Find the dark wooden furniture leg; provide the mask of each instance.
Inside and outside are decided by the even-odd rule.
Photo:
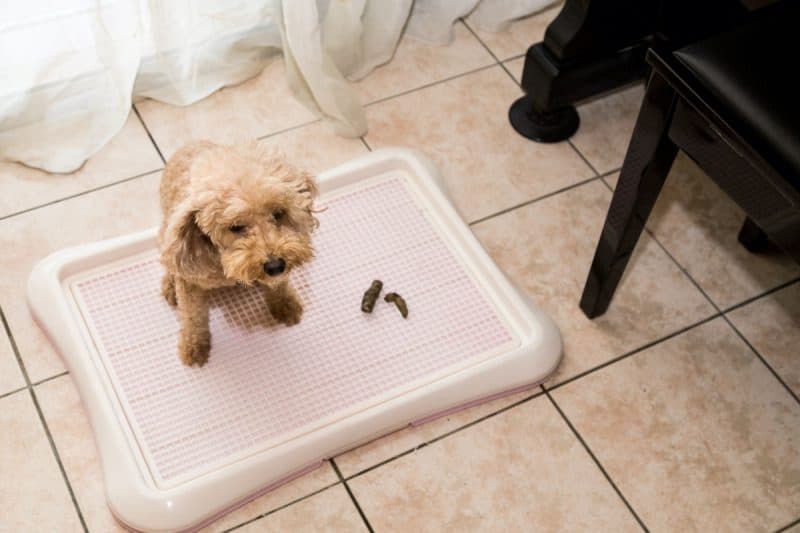
[[[750,217],[746,217],[738,235],[738,241],[749,251],[755,253],[762,251],[768,248],[770,243],[768,236]]]
[[[644,38],[653,32],[658,14],[658,2],[642,2],[638,0],[566,0],[560,13],[547,29],[543,42],[532,45],[527,52],[521,84],[527,95],[514,102],[509,111],[511,125],[523,136],[541,142],[557,142],[568,138],[578,129],[579,119],[572,103],[643,78],[646,72]]]
[[[567,0],[557,18],[548,26],[543,41],[530,47],[526,55],[521,84],[526,95],[515,102],[509,110],[509,119],[515,130],[525,137],[540,142],[557,142],[569,138],[579,127],[579,118],[574,106],[576,102],[610,91],[646,77],[649,71],[645,58],[648,47],[656,43],[660,48],[671,50],[728,26],[741,19],[747,11],[739,0],[599,0]]]
[[[581,300],[580,307],[590,319],[602,314],[606,311],[677,153],[677,147],[668,137],[669,128],[675,108],[677,95],[663,78],[655,73],[650,79],[631,141],[602,231]]]

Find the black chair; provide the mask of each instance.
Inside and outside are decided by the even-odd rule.
[[[800,3],[788,0],[753,13],[753,18],[736,28],[671,53],[664,53],[651,49],[647,56],[652,72],[580,303],[581,308],[590,319],[606,311],[679,148],[697,163],[747,214],[738,240],[751,251],[757,251],[771,241],[800,263],[800,85],[795,67],[800,49]]]

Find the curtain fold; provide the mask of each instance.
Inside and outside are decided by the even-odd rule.
[[[339,135],[358,136],[367,132],[366,116],[350,83],[368,75],[373,69],[391,60],[403,32],[410,37],[444,45],[452,39],[453,25],[461,16],[483,31],[502,31],[513,20],[545,8],[555,0],[39,0],[35,2],[7,2],[0,4],[0,159],[19,162],[53,172],[73,172],[98,151],[125,125],[133,97],[149,97],[175,105],[189,105],[225,86],[237,84],[260,73],[269,57],[282,51],[287,69],[288,83],[298,99],[324,117]]]

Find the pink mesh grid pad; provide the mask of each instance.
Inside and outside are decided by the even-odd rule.
[[[447,368],[483,358],[517,342],[512,333],[428,219],[429,215],[399,176],[375,182],[327,201],[315,239],[317,259],[291,276],[306,309],[302,322],[292,328],[275,323],[269,316],[259,289],[235,288],[216,291],[211,308],[212,353],[208,364],[201,369],[184,367],[176,355],[178,324],[175,312],[160,296],[161,267],[155,252],[74,283],[73,290],[150,469],[158,482],[199,474],[313,424]],[[371,316],[360,312],[360,301],[364,291],[374,278],[384,281],[384,292],[396,291],[405,297],[411,313],[405,321],[394,306],[380,300]]]

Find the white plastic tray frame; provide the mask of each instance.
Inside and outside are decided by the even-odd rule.
[[[92,244],[66,249],[52,254],[36,265],[29,278],[28,301],[33,314],[63,357],[79,392],[92,426],[103,472],[108,504],[117,519],[130,530],[165,532],[196,530],[275,487],[317,467],[325,459],[400,428],[502,393],[538,384],[554,371],[561,357],[561,337],[553,321],[515,289],[489,257],[449,202],[437,169],[421,155],[405,149],[381,149],[318,175],[322,197],[388,172],[401,171],[425,205],[437,230],[451,245],[462,265],[477,279],[519,341],[515,348],[395,396],[381,398],[310,431],[169,488],[159,487],[149,473],[131,428],[126,420],[112,381],[101,363],[69,289],[71,279],[108,264],[153,250],[156,245],[156,229]]]

